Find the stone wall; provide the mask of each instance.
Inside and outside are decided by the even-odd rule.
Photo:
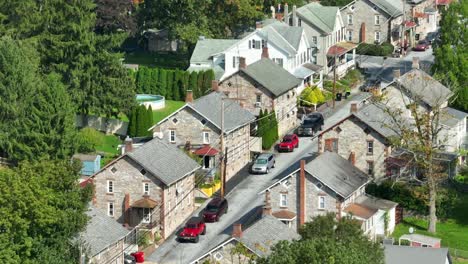
[[[374,179],[382,179],[386,174],[385,167],[386,147],[384,138],[371,129],[367,129],[369,133],[366,133],[367,125],[354,118],[352,119],[348,119],[323,134],[321,140],[318,151],[325,151],[325,146],[324,142],[328,139],[338,139],[338,154],[348,160],[351,152],[355,152],[356,161],[355,166],[365,173],[368,171],[368,162],[373,162],[374,166]],[[368,154],[367,149],[368,140],[373,142],[373,154]],[[387,152],[390,153],[390,148]]]
[[[80,128],[85,127],[91,127],[107,134],[115,134],[123,136],[127,135],[128,123],[120,120],[108,118],[89,115],[76,115],[75,120],[76,127]]]

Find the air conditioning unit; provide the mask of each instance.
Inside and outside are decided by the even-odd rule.
[[[261,108],[261,102],[256,102],[255,105],[255,107],[259,108],[260,106]]]

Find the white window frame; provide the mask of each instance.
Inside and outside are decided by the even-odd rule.
[[[240,62],[240,57],[238,56],[233,56],[233,68],[237,68],[239,66]]]
[[[372,155],[374,152],[374,142],[372,141],[367,141],[367,154]]]
[[[347,23],[348,25],[352,25],[353,23],[353,15],[351,14],[347,14]]]
[[[256,94],[256,103],[261,103],[262,101],[262,94]]]
[[[313,36],[312,39],[313,44],[317,44],[318,42],[317,36]]]
[[[176,141],[176,130],[171,129],[170,131],[169,129],[169,142],[171,143],[175,143]]]
[[[147,224],[151,222],[151,209],[149,208],[143,208],[143,214],[142,223],[146,223]]]
[[[318,196],[318,209],[325,209],[325,196]],[[322,203],[323,201],[323,205],[322,207]]]
[[[111,180],[107,180],[107,193],[114,193],[114,182]]]
[[[287,194],[280,194],[280,207],[287,207]]]
[[[375,15],[374,17],[374,21],[375,25],[380,25],[381,20],[380,15]]]
[[[210,144],[210,132],[204,131],[202,132],[203,142],[205,144]]]
[[[113,217],[114,217],[114,212],[115,214],[114,209],[115,211],[114,203],[112,202],[108,202],[108,208],[107,212],[108,216]]]
[[[381,32],[379,31],[375,31],[374,33],[374,37],[375,41],[380,43],[381,41]]]
[[[347,30],[347,32],[346,37],[348,41],[352,41],[352,35],[353,31],[351,30]]]
[[[144,182],[143,185],[143,194],[146,195],[150,195],[150,187],[148,182]]]

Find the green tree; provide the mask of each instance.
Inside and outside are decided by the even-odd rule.
[[[151,106],[149,106],[146,112],[146,119],[145,132],[145,136],[151,136],[152,134],[152,132],[147,130],[152,126],[153,126],[153,111]]]
[[[161,95],[166,97],[167,91],[166,92],[167,86],[167,71],[164,69],[160,69],[159,73],[160,77],[159,75],[160,95]]]
[[[272,264],[287,263],[305,263],[316,264],[327,263],[332,264],[345,263],[354,264],[367,263],[384,264],[384,258],[383,248],[378,244],[368,239],[363,233],[357,220],[346,218],[335,221],[335,215],[316,216],[312,222],[307,223],[300,229],[301,239],[293,242],[281,241],[272,248],[272,255],[262,259],[257,259],[257,263],[268,263]]]
[[[183,83],[183,79],[182,73],[181,71],[177,69],[174,73],[174,77],[173,94],[174,100],[181,101],[182,99],[180,94],[181,90],[180,88]]]
[[[174,87],[174,71],[172,70],[168,70],[167,73],[167,82],[166,93],[166,97],[168,100],[172,100],[174,99],[174,95],[173,91]]]
[[[102,145],[104,143],[102,138],[101,133],[93,128],[87,127],[85,127],[78,132],[76,140],[78,145],[78,152],[83,153],[87,153],[94,152],[96,148],[96,146]]]
[[[203,87],[204,85],[203,89],[205,93],[206,94],[210,89],[211,91],[211,84],[213,79],[214,81],[215,76],[214,71],[211,69],[204,72],[204,76],[203,80],[204,82]]]
[[[146,127],[148,122],[147,115],[147,110],[145,106],[143,105],[139,105],[137,109],[137,116],[136,135],[137,137],[141,137],[146,135],[145,127]]]
[[[137,124],[138,107],[134,107],[131,112],[130,116],[130,120],[128,128],[128,133],[127,133],[130,137],[134,137],[137,136],[137,130],[138,122]]]
[[[198,76],[198,72],[194,71],[193,70],[190,74],[189,83],[189,89],[193,91],[193,94],[195,98],[199,98],[200,96],[200,94],[197,86]]]
[[[205,77],[204,71],[200,71],[199,73],[198,71],[197,85],[197,89],[199,92],[199,97],[201,97],[205,95],[204,82],[204,75]]]
[[[78,234],[86,224],[88,219],[85,213],[92,194],[92,188],[80,189],[78,184],[80,164],[72,164],[69,160],[59,161],[42,161],[32,163],[21,163],[19,167],[12,169],[0,169],[0,212],[2,216],[0,222],[0,263],[77,263],[79,256],[77,246],[70,243],[70,239]]]
[[[134,15],[132,15],[132,11],[134,11],[131,1],[125,0],[96,0],[97,7],[96,10],[97,19],[96,20],[96,32],[109,34],[110,33],[117,33],[122,30],[127,32],[133,35],[136,33],[136,20]]]
[[[150,93],[153,94],[159,94],[159,69],[157,68],[152,68],[151,73],[151,81],[150,88],[151,86]]]

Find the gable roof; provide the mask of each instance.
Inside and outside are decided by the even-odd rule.
[[[367,183],[368,183],[369,179],[367,175],[354,166],[347,160],[343,158],[335,152],[330,152],[326,151],[310,162],[305,165],[305,171],[307,172],[342,197],[347,198],[354,192]]]
[[[441,124],[451,127],[457,126],[459,122],[465,119],[468,115],[467,113],[458,110],[453,108],[448,107],[441,109],[440,116],[440,118]]]
[[[90,218],[86,226],[85,230],[80,233],[82,238],[87,245],[90,252],[91,256],[94,256],[103,250],[110,245],[116,242],[121,239],[130,232],[120,224],[113,219],[108,216],[103,212],[91,205],[90,205],[86,214]]]
[[[139,164],[148,172],[149,172],[168,186],[188,175],[199,168],[200,166],[197,162],[192,159],[181,150],[174,145],[170,144],[159,138],[155,138],[132,152],[125,154],[125,155]]]
[[[210,63],[211,56],[218,53],[223,51],[239,41],[240,40],[234,39],[199,39],[197,42],[191,57],[190,59],[190,63]]]
[[[369,0],[370,2],[374,4],[382,10],[392,17],[397,17],[403,14],[403,5],[402,1],[388,0]]]
[[[270,215],[265,215],[251,226],[244,231],[243,232],[242,237],[238,240],[244,244],[248,248],[253,251],[256,255],[260,257],[264,257],[268,256],[271,252],[271,247],[277,243],[282,240],[286,240],[290,241],[299,239],[301,237],[295,231],[287,226],[279,220],[274,217]]]
[[[353,116],[357,117],[361,121],[381,135],[386,138],[399,135],[395,130],[395,126],[393,126],[394,122],[393,118],[388,113],[384,111],[384,106],[377,103],[373,103],[365,106],[359,109],[357,113],[353,113]]]
[[[431,76],[422,70],[418,69],[414,69],[406,73],[396,80],[399,84],[407,90],[414,99],[420,99],[431,107],[437,106],[447,101],[451,97],[453,93],[446,87],[436,80]]]
[[[274,19],[275,21],[266,25],[265,28],[271,27],[272,28],[288,42],[293,48],[297,50],[299,49],[300,41],[302,37],[302,34],[304,29],[301,27],[294,26],[290,26],[287,24]]]
[[[388,245],[384,245],[385,263],[388,264],[413,264],[417,263],[432,264],[447,264],[446,260],[449,255],[448,248],[437,248],[415,247],[406,246]]]
[[[329,33],[333,32],[335,26],[337,13],[339,10],[339,8],[334,6],[322,6],[320,3],[312,2],[297,9],[297,13],[300,18],[309,24],[314,26],[324,33]]]
[[[298,86],[302,82],[282,67],[278,65],[271,60],[267,58],[262,58],[262,59],[254,63],[247,66],[246,69],[241,69],[241,71],[247,75],[260,84],[269,91],[275,96],[277,97]]]

